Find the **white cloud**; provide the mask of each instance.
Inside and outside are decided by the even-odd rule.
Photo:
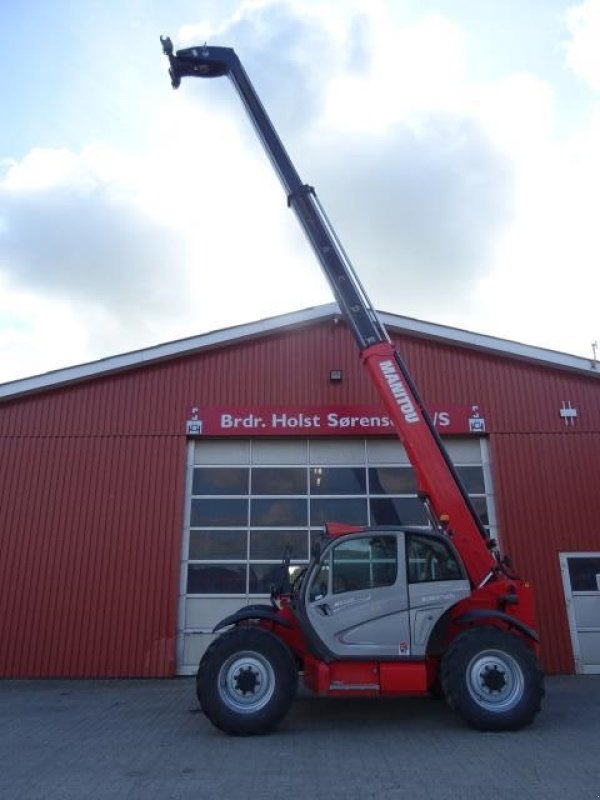
[[[551,86],[545,81],[533,75],[525,73],[513,73],[490,85],[473,87],[471,101],[472,113],[478,118],[492,141],[516,162],[520,165],[527,164],[532,154],[539,158],[541,148],[554,137],[556,114],[554,94]]]
[[[243,62],[284,139],[293,151],[305,180],[314,181],[340,232],[349,231],[345,241],[376,301],[391,303],[398,296],[402,311],[425,314],[431,305],[431,284],[437,282],[446,300],[464,298],[474,272],[486,267],[497,231],[507,222],[511,178],[509,165],[487,136],[468,106],[463,32],[439,14],[430,15],[411,26],[393,27],[382,5],[362,6],[343,20],[306,13],[298,4],[275,2],[249,3],[219,29],[220,39],[234,45],[243,56]],[[207,98],[203,87],[183,86],[186,96]],[[248,132],[240,107],[235,107],[236,125]],[[401,264],[405,276],[389,281]],[[275,214],[265,206],[264,213]]]
[[[346,42],[341,49],[365,55],[347,59],[343,69],[327,76],[326,87],[327,98],[324,123],[341,134],[346,130],[358,130],[375,136],[398,123],[421,117],[433,111],[439,113],[463,113],[465,106],[465,54],[463,33],[457,26],[438,14],[430,14],[412,26],[392,27],[387,15],[381,11],[371,14],[365,10],[345,32]]]
[[[597,210],[600,205],[600,159],[596,148],[600,131],[600,115],[596,115],[590,122],[563,140],[553,134],[553,118],[549,118],[547,128],[539,126],[538,135],[520,149],[514,201],[514,222],[498,241],[494,268],[480,283],[480,302],[491,310],[487,321],[480,325],[480,329],[554,349],[589,355],[591,342],[598,338],[597,298],[600,292],[599,262],[600,254],[600,231],[597,224]]]
[[[125,173],[116,165],[123,157],[96,146],[78,154],[62,150],[34,150],[21,163],[11,166],[0,186],[0,209],[4,230],[0,240],[0,269],[10,285],[39,292],[45,295],[110,308],[127,308],[133,317],[145,307],[155,313],[161,311],[169,298],[170,284],[164,285],[164,275],[176,271],[185,258],[183,240],[173,231],[146,217],[135,202],[135,186],[127,182],[129,167]]]
[[[17,290],[6,285],[6,281],[0,281],[0,324],[2,332],[0,339],[0,362],[2,366],[1,380],[8,380],[30,374],[38,373],[89,360],[90,348],[89,333],[91,328],[81,325],[69,302],[49,299],[32,291]]]
[[[216,116],[189,103],[182,93],[170,98],[149,150],[133,153],[97,144],[75,154],[65,149],[32,151],[21,161],[7,163],[0,185],[0,327],[1,381],[268,315],[329,299],[318,270],[305,275],[301,258],[290,257],[290,247],[307,252],[261,152],[248,156],[237,126],[228,116]],[[292,282],[297,287],[292,296],[287,290]]]
[[[599,115],[565,141],[556,137],[557,102],[551,86],[539,76],[519,72],[485,84],[469,75],[466,31],[440,14],[424,15],[411,24],[393,24],[382,3],[312,5],[271,0],[245,3],[228,20],[187,27],[176,48],[206,40],[235,47],[304,179],[314,184],[377,306],[392,311],[552,346],[581,352],[597,334],[590,299],[598,289],[594,268],[600,249],[594,218],[600,200]],[[78,150],[36,148],[23,158],[4,163],[0,189],[0,325],[4,325],[4,378],[37,371],[45,364],[60,366],[330,300],[329,292],[236,95],[225,81],[184,81],[179,91],[171,94],[163,63],[164,90],[153,129],[137,152],[100,141]],[[555,320],[585,289],[585,298],[567,337]],[[573,48],[592,17],[581,12],[582,24],[573,28]],[[38,344],[48,326],[53,332]]]
[[[185,26],[179,31],[183,39],[181,44],[187,46],[210,39],[213,44],[224,43],[236,50],[262,99],[268,102],[269,112],[274,118],[279,132],[287,139],[301,133],[314,118],[322,113],[326,87],[331,79],[345,63],[347,55],[344,51],[346,41],[344,29],[326,7],[315,7],[291,0],[251,0],[240,4],[238,10],[220,25],[216,27],[206,23]],[[212,107],[230,105],[228,95],[220,88],[210,99]],[[207,88],[202,89],[203,103],[207,101]]]
[[[600,91],[600,0],[586,0],[581,4],[570,8],[567,13],[567,26],[571,34],[571,39],[566,45],[567,63],[574,73],[588,84],[594,91]]]

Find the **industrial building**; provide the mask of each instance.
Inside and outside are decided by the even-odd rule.
[[[194,673],[216,622],[241,605],[267,597],[287,545],[294,563],[305,563],[325,521],[371,524],[424,523],[410,465],[363,369],[353,339],[333,304],[219,331],[0,385],[0,675],[4,677],[164,677]],[[535,586],[543,667],[549,673],[600,673],[600,366],[595,361],[385,313],[381,318],[399,347],[482,520],[520,574]]]

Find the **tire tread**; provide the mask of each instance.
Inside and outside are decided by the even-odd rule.
[[[296,693],[298,681],[298,675],[294,657],[286,644],[273,633],[257,626],[244,625],[222,634],[210,644],[201,660],[196,677],[196,692],[202,710],[215,727],[231,735],[246,735],[267,733],[277,725],[289,710]],[[276,685],[274,694],[268,704],[254,713],[241,714],[228,707],[222,700],[218,688],[219,671],[224,661],[237,651],[254,650],[270,660],[276,675]]]
[[[441,663],[440,676],[442,686],[448,705],[472,726],[482,731],[515,731],[530,724],[541,708],[541,702],[544,695],[544,675],[532,650],[516,635],[492,626],[478,626],[462,633],[453,640]],[[516,661],[523,673],[524,685],[523,695],[517,704],[506,711],[493,711],[482,707],[470,696],[466,681],[466,667],[479,650],[493,649],[504,651]]]

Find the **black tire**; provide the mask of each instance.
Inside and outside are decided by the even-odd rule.
[[[453,641],[443,659],[441,666],[441,681],[448,704],[472,726],[482,731],[514,731],[530,724],[541,706],[541,700],[544,695],[544,679],[536,658],[531,649],[515,635],[493,627],[478,627],[461,634]]]
[[[441,681],[438,676],[429,687],[428,692],[429,697],[436,701],[445,699],[444,691],[442,687]]]
[[[214,725],[228,734],[237,735],[264,734],[274,728],[287,713],[296,694],[298,675],[294,658],[287,645],[273,633],[254,626],[241,626],[218,637],[209,647],[201,660],[197,675],[197,694],[202,710]]]

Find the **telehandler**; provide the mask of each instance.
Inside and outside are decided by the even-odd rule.
[[[286,191],[288,206],[293,209],[315,252],[347,324],[357,342],[361,357],[411,462],[430,523],[429,527],[353,527],[328,524],[322,543],[314,547],[309,565],[272,592],[271,604],[246,605],[214,627],[219,634],[203,655],[197,674],[197,693],[201,708],[215,726],[230,734],[261,734],[273,729],[290,709],[301,674],[305,686],[321,696],[379,696],[426,695],[433,690],[442,691],[449,705],[471,725],[483,731],[517,730],[530,723],[540,708],[545,686],[539,664],[532,588],[515,574],[486,531],[425,408],[411,375],[367,296],[312,187],[302,182],[233,48],[200,46],[175,51],[169,37],[160,37],[174,89],[184,76],[211,78],[229,76]]]

